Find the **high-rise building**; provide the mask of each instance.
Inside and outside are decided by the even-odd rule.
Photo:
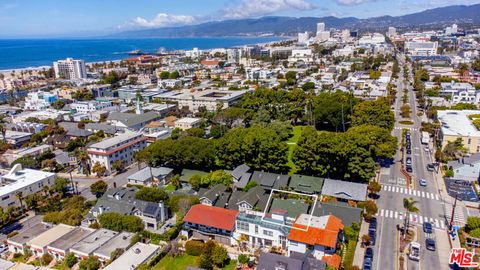
[[[317,23],[317,36],[318,34],[319,33],[325,31],[325,23]]]
[[[395,37],[396,35],[396,28],[394,27],[389,27],[388,30],[388,36],[391,37]]]
[[[305,33],[298,33],[298,43],[303,43],[301,44],[307,43],[309,38],[309,33],[307,32],[303,32]]]
[[[455,24],[453,24],[451,28],[452,29],[452,33],[455,33],[453,34],[457,33],[458,29],[458,26]]]
[[[55,77],[69,80],[76,79],[83,79],[87,78],[85,63],[83,60],[76,60],[71,58],[67,58],[67,59],[54,62],[53,65],[55,73]]]

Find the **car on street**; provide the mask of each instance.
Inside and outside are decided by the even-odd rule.
[[[434,171],[435,169],[435,165],[433,163],[429,163],[428,165],[427,163],[427,170],[430,171]]]
[[[409,246],[409,253],[408,255],[409,259],[416,261],[419,261],[420,257],[420,253],[421,245],[417,242],[411,242]]]
[[[411,153],[411,149],[407,149],[406,152],[408,155],[411,155],[412,151]]]
[[[411,144],[409,143],[406,144],[406,149],[411,149]]]
[[[420,179],[419,181],[419,185],[425,187],[427,186],[427,181],[424,179]]]
[[[429,152],[430,150],[428,146],[424,148],[425,153],[426,152]]]
[[[423,228],[424,232],[429,234],[433,232],[433,227],[431,223],[430,222],[426,222],[424,223],[423,224]]]
[[[435,240],[431,239],[432,238],[427,238],[426,241],[426,249],[431,251],[435,251],[436,249],[436,245]]]
[[[366,270],[371,270],[372,268],[372,259],[370,258],[366,258],[364,261],[363,268],[361,269]]]
[[[406,171],[410,173],[414,172],[413,171],[413,170],[412,166],[407,165],[406,167]]]

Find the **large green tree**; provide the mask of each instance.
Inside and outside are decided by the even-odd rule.
[[[216,156],[219,167],[231,169],[239,165],[244,163],[257,170],[284,171],[287,169],[287,153],[288,147],[286,143],[281,141],[276,132],[270,129],[257,126],[249,128],[237,128],[230,130],[221,138],[216,142]]]
[[[393,129],[395,120],[394,118],[394,114],[391,110],[389,105],[386,99],[382,98],[374,101],[364,101],[359,103],[354,107],[352,116],[351,117],[351,121],[353,126],[366,125],[375,125],[391,130]]]

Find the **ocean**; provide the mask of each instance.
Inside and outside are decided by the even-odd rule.
[[[195,47],[200,49],[227,48],[237,46],[271,42],[285,39],[280,37],[227,37],[223,38],[159,38],[137,39],[30,39],[0,40],[0,70],[14,69],[43,66],[51,66],[54,61],[69,57],[77,59],[82,59],[88,62],[92,62],[112,60],[119,60],[128,57],[128,52],[135,50],[140,50],[146,52],[155,52],[160,48],[164,48],[167,50],[189,50]]]

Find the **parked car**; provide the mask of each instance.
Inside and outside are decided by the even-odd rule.
[[[364,270],[371,270],[372,268],[372,260],[371,258],[367,258],[364,260],[363,269]]]
[[[406,167],[406,171],[411,173],[412,171],[413,173],[413,168],[412,167],[407,165]]]
[[[412,151],[411,153],[411,149],[407,149],[406,152],[408,155],[411,155]]]
[[[427,181],[424,179],[420,179],[419,182],[420,186],[426,187],[427,185]]]
[[[0,253],[3,253],[8,250],[8,246],[6,244],[2,244],[1,246],[0,244]]]
[[[420,253],[421,245],[417,242],[411,242],[409,246],[409,253],[408,255],[409,259],[416,261],[419,261],[420,257]]]
[[[408,165],[412,165],[412,158],[410,157],[406,157],[406,164]]]
[[[373,246],[375,245],[376,241],[376,229],[374,230],[369,230],[369,233],[368,234],[370,238],[370,245]]]
[[[368,247],[365,252],[364,258],[366,259],[367,258],[371,258],[373,261],[373,257],[374,253],[372,248],[370,247]]]
[[[431,251],[435,251],[436,249],[436,245],[435,240],[431,239],[432,238],[427,238],[426,241],[426,249]]]
[[[423,228],[424,232],[429,234],[433,232],[433,227],[431,223],[430,222],[426,222],[424,223],[423,224]]]

